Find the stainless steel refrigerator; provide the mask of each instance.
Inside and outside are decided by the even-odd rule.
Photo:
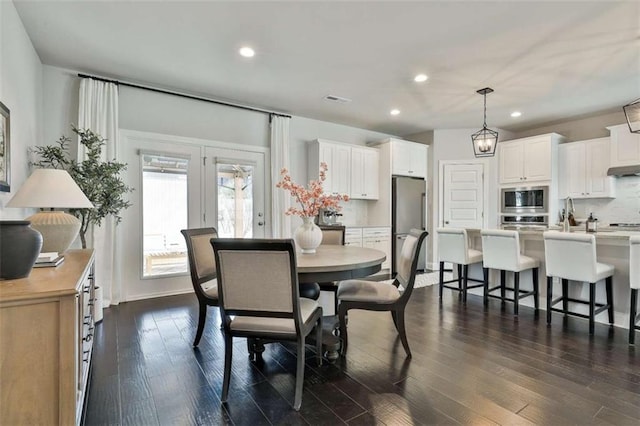
[[[394,176],[392,179],[392,274],[395,275],[397,271],[397,263],[405,239],[412,228],[423,230],[425,229],[426,187],[426,183],[424,179],[420,179],[407,177]],[[425,250],[426,244],[423,244],[418,265],[418,270],[425,270]]]

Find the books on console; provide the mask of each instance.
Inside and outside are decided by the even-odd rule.
[[[33,267],[56,267],[64,261],[64,255],[61,255],[57,252],[42,252],[38,257]]]

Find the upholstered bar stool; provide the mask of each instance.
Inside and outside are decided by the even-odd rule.
[[[469,248],[468,237],[466,230],[461,228],[437,228],[438,248],[438,257],[440,270],[439,275],[439,296],[442,300],[443,292],[443,287],[461,292],[463,303],[466,303],[468,289],[480,287],[484,286],[484,281],[469,278],[468,273],[468,269],[471,264],[481,263],[483,259],[483,252]],[[444,282],[444,263],[446,262],[457,264],[458,274],[458,278]],[[474,281],[482,284],[468,286],[468,281]],[[445,285],[453,282],[457,282],[458,286]]]
[[[514,316],[519,314],[519,300],[525,297],[533,296],[536,313],[539,308],[539,288],[538,281],[540,260],[520,254],[519,235],[517,231],[507,230],[481,230],[483,253],[484,283],[484,301],[486,306],[489,297],[499,298],[502,302],[509,301],[514,303]],[[530,269],[532,270],[533,291],[520,290],[520,273]],[[500,270],[500,285],[489,288],[489,269],[495,269]],[[514,288],[506,286],[506,271],[514,273]],[[513,291],[513,300],[506,297],[506,290]],[[492,295],[491,292],[500,288],[500,295]]]
[[[634,344],[635,336],[635,330],[640,330],[640,315],[638,315],[638,293],[640,289],[640,236],[634,236],[630,238],[630,265],[629,276],[631,291],[631,302],[629,314],[630,323],[629,326],[629,344]]]
[[[549,231],[543,234],[544,239],[547,283],[547,324],[551,324],[551,312],[554,311],[589,319],[589,333],[593,334],[594,330],[595,316],[604,310],[608,310],[610,325],[614,322],[612,283],[612,277],[615,270],[613,265],[606,264],[597,262],[595,235]],[[568,297],[568,280],[589,283],[590,288],[588,301]],[[607,304],[600,304],[595,302],[596,284],[606,279]],[[589,305],[589,315],[568,311],[569,302],[585,304]],[[554,300],[552,295],[553,277],[561,278],[562,284],[562,296]],[[552,307],[562,301],[562,309]]]

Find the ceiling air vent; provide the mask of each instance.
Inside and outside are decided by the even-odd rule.
[[[338,103],[345,104],[351,102],[351,99],[346,98],[333,95],[328,95],[324,97],[324,101],[325,100]]]

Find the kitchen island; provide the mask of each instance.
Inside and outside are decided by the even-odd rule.
[[[614,302],[614,322],[616,326],[628,328],[629,320],[630,297],[629,274],[629,238],[634,235],[640,235],[638,231],[618,231],[608,228],[593,234],[596,238],[597,256],[599,262],[611,264],[615,266],[615,273],[613,277]],[[521,252],[526,255],[540,260],[539,288],[540,292],[540,305],[541,309],[546,306],[546,273],[543,234],[543,229],[518,230],[520,236]],[[588,285],[580,285],[572,281],[569,286],[569,296],[581,299],[588,299],[589,291]],[[467,229],[470,241],[470,248],[482,249],[480,229]],[[531,270],[521,273],[520,285],[522,289],[531,289],[532,283]],[[469,271],[470,277],[481,280],[483,276],[481,264],[470,266]],[[606,302],[605,285],[598,285],[596,296],[598,302]],[[589,307],[571,302],[568,309],[587,314]],[[491,271],[489,278],[490,284],[499,283],[499,272]],[[607,323],[607,316],[605,311],[596,317],[596,322]],[[525,298],[520,301],[521,306],[533,306],[533,298]],[[560,295],[560,284],[558,279],[554,279],[554,294]],[[482,287],[468,291],[472,294],[482,295]],[[507,273],[508,286],[512,284],[513,274]],[[576,230],[570,231],[584,234],[585,230]]]

